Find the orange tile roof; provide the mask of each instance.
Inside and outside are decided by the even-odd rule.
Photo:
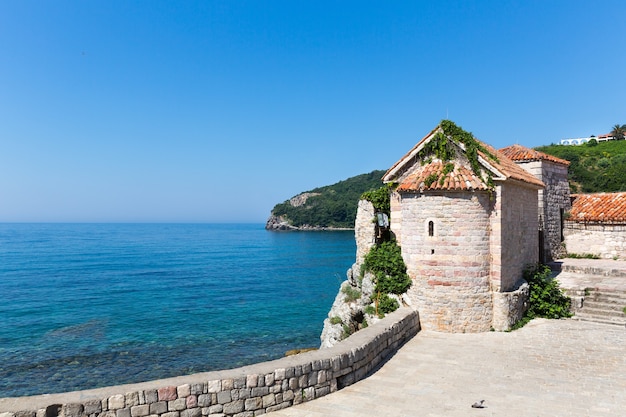
[[[494,180],[511,179],[527,183],[537,187],[544,187],[543,182],[522,168],[491,146],[477,140],[485,149],[497,158],[497,162],[483,152],[479,152],[480,157],[484,160],[486,164],[492,167],[490,170],[495,170],[505,178],[494,178]],[[438,126],[423,138],[408,152],[387,171],[383,177],[383,182],[391,182],[397,180],[410,165],[416,163],[415,157],[419,152],[426,142],[442,129]],[[477,179],[479,177],[473,176]]]
[[[614,223],[622,223],[626,222],[626,192],[621,192],[617,193],[578,194],[572,195],[572,207],[568,221],[589,222]]]
[[[520,145],[515,144],[501,149],[498,151],[503,154],[508,158],[514,161],[534,161],[545,160],[553,162],[564,165],[568,165],[571,163],[569,161],[549,155],[545,153],[530,149]]]
[[[413,191],[436,190],[486,190],[488,189],[484,182],[479,178],[469,169],[463,166],[455,165],[454,170],[443,176],[444,167],[444,163],[440,161],[435,161],[420,167],[414,172],[405,178],[397,188],[398,191]],[[437,177],[430,185],[426,184],[428,177]]]
[[[479,152],[486,161],[492,165],[508,179],[510,178],[516,180],[524,182],[543,188],[544,186],[543,182],[533,175],[518,165],[506,156],[489,145],[481,142],[484,147],[498,159],[497,163],[481,152]]]

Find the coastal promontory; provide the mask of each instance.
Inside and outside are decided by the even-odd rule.
[[[381,179],[385,171],[376,170],[369,173],[355,176],[331,185],[321,187],[301,193],[279,204],[275,205],[266,223],[265,229],[278,231],[291,230],[327,230],[354,229],[358,202],[362,193],[380,187],[382,183]]]

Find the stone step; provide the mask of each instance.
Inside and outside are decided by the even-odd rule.
[[[585,300],[582,308],[578,311],[583,313],[588,314],[600,316],[611,316],[626,319],[626,316],[623,312],[621,308],[617,308],[612,306],[600,303],[588,302]]]
[[[622,326],[626,326],[626,319],[622,318],[611,317],[603,316],[598,316],[587,314],[581,312],[577,312],[572,318],[574,320],[594,322],[598,323],[616,325]]]
[[[584,297],[586,302],[599,302],[609,304],[621,305],[622,307],[626,306],[626,296],[621,296],[612,294],[604,293],[592,293]]]
[[[569,291],[584,292],[588,294],[595,292],[609,293],[619,297],[626,296],[626,278],[620,277],[606,277],[578,274],[567,272],[557,273],[553,273],[552,277],[556,279],[562,289],[569,292]]]
[[[587,291],[591,293],[601,294],[615,297],[619,297],[626,298],[626,291],[622,290],[613,289],[599,288],[587,288]]]
[[[551,270],[555,272],[566,272],[589,276],[606,277],[626,277],[626,269],[620,264],[615,264],[620,267],[598,267],[589,265],[561,264],[557,262],[553,262],[548,264]]]

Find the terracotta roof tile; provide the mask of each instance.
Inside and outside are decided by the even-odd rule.
[[[626,222],[626,192],[618,193],[577,194],[572,195],[572,207],[568,221],[589,222],[614,223],[622,223]]]
[[[509,178],[527,183],[539,187],[544,187],[543,182],[533,175],[519,166],[505,155],[489,145],[481,142],[485,149],[494,155],[498,160],[497,162],[480,152],[479,153],[486,161],[488,163],[493,166],[508,179]]]
[[[398,191],[413,191],[415,192],[427,190],[487,190],[487,186],[471,170],[459,165],[455,165],[454,170],[443,176],[443,173],[445,165],[440,161],[435,161],[420,167],[414,172],[407,176],[397,188]],[[425,185],[430,176],[431,182],[429,186]],[[436,179],[432,179],[436,176]]]
[[[534,161],[545,160],[564,165],[568,165],[571,163],[569,161],[552,156],[545,153],[541,152],[519,145],[515,144],[501,149],[498,151],[511,160],[516,161]]]
[[[478,153],[484,161],[494,169],[504,176],[504,180],[509,178],[530,184],[536,187],[544,187],[543,182],[519,166],[511,160],[491,146],[479,141],[479,142],[485,149],[496,157],[499,161],[495,161],[490,157],[482,152]],[[397,180],[408,167],[415,162],[415,158],[419,153],[425,143],[441,130],[439,125],[423,138],[408,152],[387,171],[383,177],[383,182],[391,182]],[[479,179],[472,173],[472,177],[477,180]]]

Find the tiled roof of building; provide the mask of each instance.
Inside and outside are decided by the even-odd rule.
[[[454,170],[448,173],[444,177],[443,173],[445,165],[440,161],[435,161],[421,167],[416,171],[410,174],[397,188],[398,191],[448,190],[486,190],[488,189],[484,182],[479,178],[469,169],[463,166],[455,165]]]
[[[501,149],[498,151],[511,160],[516,161],[534,161],[545,160],[564,165],[568,165],[571,163],[569,161],[549,155],[545,153],[538,151],[516,144]]]
[[[569,221],[586,222],[616,223],[622,223],[626,222],[626,192],[618,193],[577,194],[572,195],[572,207],[568,219]]]
[[[493,161],[488,157],[479,152],[483,158],[487,160],[487,162],[491,164],[508,179],[510,178],[540,187],[544,187],[543,182],[533,175],[518,165],[506,156],[489,145],[484,143],[481,144],[499,160],[497,162]]]
[[[481,164],[494,173],[504,177],[498,178],[494,176],[494,180],[512,179],[526,183],[538,187],[544,187],[543,182],[519,166],[489,145],[478,141],[486,150],[496,157],[497,161],[482,152],[478,152],[482,160]],[[437,127],[422,139],[408,152],[387,171],[383,177],[383,181],[388,182],[396,181],[409,165],[416,163],[415,158],[426,143],[438,133],[441,128]],[[457,181],[448,182],[448,188],[444,186],[436,189],[461,189],[456,187]],[[422,168],[415,174],[411,174],[416,178],[412,181],[413,185],[417,179],[422,176]],[[481,181],[477,176],[472,173],[471,174],[475,181]],[[478,187],[471,187],[471,189],[484,189],[485,183],[482,188]]]

